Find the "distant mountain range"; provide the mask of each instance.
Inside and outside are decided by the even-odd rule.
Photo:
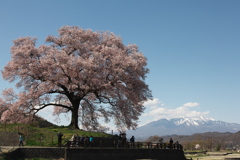
[[[181,117],[182,118],[164,119],[160,119],[156,121],[152,122],[140,127],[139,128],[135,130],[131,130],[127,131],[127,135],[131,136],[132,135],[139,138],[148,138],[146,137],[157,135],[157,136],[176,135],[190,135],[195,133],[216,132],[230,132],[234,133],[240,131],[240,124],[234,123],[227,123],[222,121],[218,121],[210,118],[201,117],[197,118]]]

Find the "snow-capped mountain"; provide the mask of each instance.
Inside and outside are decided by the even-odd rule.
[[[127,135],[133,135],[136,137],[142,138],[156,135],[160,136],[171,135],[175,134],[176,135],[190,135],[195,133],[214,132],[232,132],[234,133],[240,131],[240,124],[234,123],[229,123],[212,119],[210,118],[201,117],[197,118],[181,117],[182,118],[164,119],[160,119],[156,121],[152,122],[140,127],[134,131],[132,130],[127,131]]]

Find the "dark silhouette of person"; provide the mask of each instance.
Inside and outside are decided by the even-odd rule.
[[[117,148],[121,148],[122,146],[122,134],[120,134],[118,138]]]
[[[85,138],[83,134],[80,138],[80,146],[84,147],[84,140]]]
[[[76,137],[76,147],[80,147],[80,144],[81,138],[77,133],[75,139]]]
[[[160,149],[164,148],[163,147],[163,139],[162,137],[159,141],[160,145]]]
[[[89,143],[89,137],[87,135],[84,139],[84,147],[88,147]]]
[[[177,140],[174,144],[174,149],[179,149],[179,142]]]
[[[135,137],[133,135],[130,139],[131,148],[135,148]]]
[[[62,139],[63,135],[60,131],[57,135],[58,139],[58,147],[61,147],[62,143]]]
[[[174,139],[170,138],[169,143],[170,149],[172,149],[173,145],[173,140]]]
[[[126,133],[122,133],[122,147],[126,148],[127,147],[126,142],[127,142]]]

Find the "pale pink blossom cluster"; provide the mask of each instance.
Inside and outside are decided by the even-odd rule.
[[[13,90],[13,89],[10,88],[2,91],[2,98],[0,98],[0,110],[1,120],[0,118],[1,123],[27,123],[31,122],[33,115],[27,107],[26,109],[26,104],[22,101],[19,98],[18,100],[19,95],[16,95]]]
[[[46,40],[50,45],[42,45],[36,48],[36,38],[31,37],[27,37],[16,39],[11,49],[12,57],[11,61],[5,66],[2,74],[5,80],[10,82],[17,81],[17,87],[21,88],[21,92],[18,95],[13,105],[7,106],[7,111],[2,115],[2,119],[5,119],[11,109],[15,106],[16,110],[26,112],[35,113],[48,106],[55,106],[54,115],[71,112],[71,121],[70,125],[75,128],[79,127],[78,122],[81,122],[84,129],[91,130],[102,130],[103,128],[99,122],[99,118],[104,118],[106,123],[113,119],[118,128],[135,128],[137,125],[138,118],[144,110],[143,102],[151,97],[151,92],[144,80],[149,71],[146,67],[148,61],[138,49],[137,45],[124,45],[120,37],[110,32],[94,32],[90,29],[86,30],[75,26],[65,26],[59,29],[59,37],[48,36]],[[11,101],[11,99],[5,98],[4,103]]]

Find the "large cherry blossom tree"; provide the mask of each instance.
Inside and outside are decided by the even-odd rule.
[[[1,99],[0,104],[5,107],[2,118],[6,118],[14,112],[21,112],[22,114],[29,115],[35,114],[42,109],[49,106],[54,106],[54,115],[58,115],[70,112],[71,118],[70,126],[77,129],[79,128],[79,121],[84,129],[91,130],[99,130],[101,126],[99,120],[103,120],[107,123],[112,120],[119,129],[124,128],[133,129],[137,127],[138,118],[144,110],[143,102],[152,97],[151,92],[145,82],[146,75],[150,70],[146,68],[147,60],[144,56],[138,49],[137,45],[124,45],[120,37],[110,32],[94,32],[89,29],[85,30],[76,26],[64,26],[58,30],[60,36],[49,36],[45,39],[50,45],[44,45],[36,46],[37,39],[32,37],[27,37],[16,39],[11,49],[12,59],[4,68],[2,72],[3,78],[11,82],[16,82],[16,85],[19,89],[19,93],[15,95],[12,90],[4,90],[6,96],[15,97],[14,101],[10,98]]]

